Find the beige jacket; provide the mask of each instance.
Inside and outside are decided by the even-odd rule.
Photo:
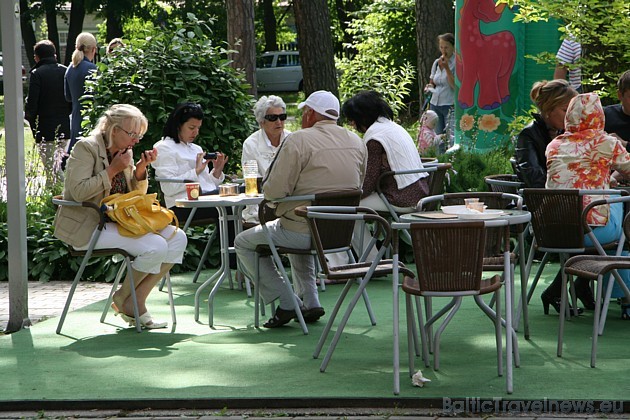
[[[338,125],[333,121],[320,121],[310,128],[299,130],[290,134],[285,140],[268,170],[263,189],[266,200],[272,200],[292,196],[313,194],[330,191],[361,189],[367,164],[367,150],[364,142],[356,134]],[[285,229],[308,234],[309,230],[305,219],[295,215],[293,210],[298,206],[311,204],[303,201],[294,201],[277,204],[276,213],[281,219],[281,224]]]
[[[81,202],[88,201],[100,205],[101,200],[110,193],[111,185],[106,169],[109,165],[104,140],[101,135],[85,138],[76,143],[67,162],[63,195],[63,199]],[[82,247],[88,244],[93,232],[99,221],[98,214],[91,208],[62,206],[58,208],[54,223],[55,227],[54,236],[63,241],[75,247]],[[133,164],[124,170],[125,177],[130,190],[139,190],[146,193],[148,186],[148,180],[137,181],[135,177],[135,167]],[[132,154],[131,149],[126,152]]]

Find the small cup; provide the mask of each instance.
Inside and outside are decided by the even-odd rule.
[[[471,204],[480,202],[479,201],[479,198],[465,198],[464,201],[466,208],[471,208]]]
[[[468,208],[471,210],[473,210],[483,213],[485,207],[483,202],[472,202],[474,203],[470,203]]]
[[[185,183],[187,195],[188,200],[196,200],[199,198],[200,192],[200,184],[198,183]]]

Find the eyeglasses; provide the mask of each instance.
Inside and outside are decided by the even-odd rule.
[[[274,122],[278,120],[279,118],[281,121],[285,121],[287,118],[287,114],[285,113],[281,114],[269,114],[264,116],[265,119],[269,121]]]
[[[127,134],[131,138],[140,140],[143,138],[143,134],[136,133],[134,132],[130,132],[126,130],[119,126],[118,127],[118,128]]]

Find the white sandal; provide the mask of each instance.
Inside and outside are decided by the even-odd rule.
[[[140,314],[139,320],[141,324],[142,327],[148,329],[158,329],[165,328],[168,326],[168,322],[164,321],[156,321],[152,318],[150,313],[148,311],[141,315]]]

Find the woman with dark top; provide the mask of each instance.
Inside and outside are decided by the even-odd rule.
[[[366,174],[363,184],[361,205],[379,211],[389,211],[376,191],[377,183],[381,174],[388,171],[401,171],[422,168],[423,165],[413,140],[405,129],[393,121],[393,110],[376,91],[362,91],[343,103],[342,114],[354,128],[362,134],[368,150],[368,158]],[[382,190],[389,203],[399,212],[412,212],[420,199],[429,194],[428,173],[416,173],[404,175],[388,176],[383,181]],[[353,239],[353,247],[359,255],[372,238],[364,225],[362,245],[359,241],[362,235],[360,224],[357,225]],[[373,247],[367,259],[375,257],[377,252]]]
[[[523,129],[518,136],[515,154],[517,165],[516,170],[520,180],[524,183],[527,188],[545,188],[547,170],[546,165],[545,150],[550,141],[564,130],[564,120],[569,101],[578,94],[569,84],[566,80],[556,80],[536,82],[531,89],[530,96],[538,109],[538,113],[533,113],[534,120]]]

